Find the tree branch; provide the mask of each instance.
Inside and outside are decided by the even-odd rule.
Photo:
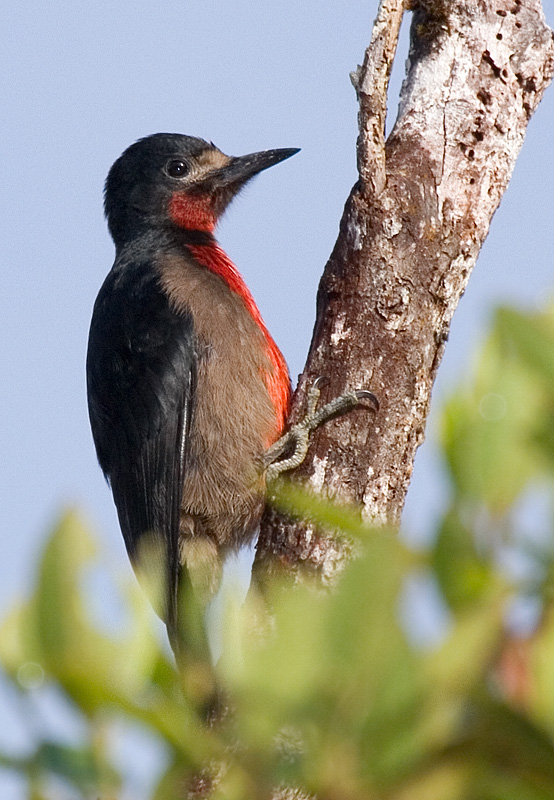
[[[359,177],[366,194],[378,197],[385,187],[386,179],[385,144],[385,128],[387,105],[387,94],[404,8],[403,0],[382,0],[373,28],[371,41],[365,52],[363,65],[358,67],[350,76],[359,101],[357,158]]]
[[[362,408],[325,425],[314,434],[307,458],[293,476],[317,492],[360,505],[368,520],[397,523],[404,503],[416,450],[423,438],[432,387],[449,332],[452,315],[462,295],[496,209],[506,190],[529,120],[554,72],[554,49],[551,30],[546,26],[539,0],[418,0],[412,3],[411,46],[396,125],[383,148],[386,94],[402,13],[400,1],[382,0],[370,45],[353,79],[359,99],[358,180],[346,202],[338,238],[319,285],[316,323],[308,357],[294,400],[291,422],[301,417],[307,389],[318,376],[328,376],[324,402],[350,388],[371,388],[382,404],[377,416]],[[264,517],[255,564],[255,577],[260,584],[279,562],[294,571],[302,564],[313,566],[324,579],[333,576],[339,563],[348,555],[348,546],[269,510]]]

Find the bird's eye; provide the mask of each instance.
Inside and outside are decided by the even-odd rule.
[[[188,174],[189,170],[189,166],[183,161],[178,159],[173,159],[168,161],[166,165],[165,170],[168,176],[175,178],[183,177]]]

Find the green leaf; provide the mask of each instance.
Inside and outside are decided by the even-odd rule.
[[[462,520],[459,508],[454,506],[443,516],[435,544],[432,550],[430,563],[433,569],[443,596],[453,611],[458,611],[480,600],[489,593],[494,574],[491,564],[478,555],[474,541],[474,533]]]
[[[55,774],[69,781],[85,795],[87,795],[101,787],[106,791],[116,792],[120,786],[120,781],[116,772],[104,763],[99,763],[95,753],[90,749],[84,747],[78,748],[51,742],[44,742],[38,749],[34,759],[35,765],[39,770]]]
[[[182,692],[176,673],[161,650],[152,626],[151,611],[138,585],[129,586],[124,590],[129,620],[128,628],[116,638],[105,635],[94,626],[88,614],[80,575],[96,554],[94,540],[78,515],[71,512],[63,517],[46,545],[39,567],[37,584],[30,602],[10,614],[0,634],[0,659],[14,677],[30,665],[43,670],[48,681],[57,681],[77,707],[92,718],[98,713],[117,710],[150,727],[165,739],[180,754],[180,758],[191,764],[201,763],[216,747],[215,739],[202,726],[197,710]],[[189,731],[190,736],[184,737],[183,731]]]
[[[496,327],[506,347],[512,344],[516,349],[519,357],[524,364],[533,371],[538,379],[543,382],[548,391],[554,384],[554,311],[539,313],[525,313],[512,308],[505,307],[499,309],[496,314]]]
[[[442,437],[446,459],[453,479],[455,492],[462,498],[485,504],[494,513],[504,513],[515,501],[532,477],[540,474],[539,451],[533,443],[536,433],[537,423],[544,411],[544,397],[542,388],[528,368],[507,351],[497,331],[491,336],[480,357],[476,380],[470,390],[458,391],[445,406],[442,419]]]
[[[81,706],[91,711],[109,697],[119,697],[129,700],[149,689],[151,673],[161,654],[150,621],[150,612],[139,590],[126,589],[130,622],[128,630],[116,639],[100,633],[92,623],[87,611],[80,578],[83,568],[92,562],[96,549],[91,535],[81,519],[73,512],[64,516],[47,544],[40,564],[37,586],[26,615],[27,638],[36,648],[37,660],[43,665],[47,673],[58,680]]]

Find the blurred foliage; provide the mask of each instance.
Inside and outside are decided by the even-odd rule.
[[[253,595],[243,607],[229,601],[217,674],[232,711],[211,728],[204,724],[205,700],[179,679],[154,627],[151,610],[136,584],[118,587],[124,598],[126,621],[120,633],[106,632],[91,612],[82,574],[98,559],[92,535],[78,515],[67,513],[50,536],[39,564],[34,591],[4,622],[0,634],[0,660],[14,701],[28,718],[37,712],[42,692],[54,689],[69,702],[82,727],[79,741],[67,743],[37,730],[25,754],[0,753],[0,766],[25,777],[32,800],[146,798],[157,800],[206,796],[205,787],[214,782],[213,798],[268,800],[283,786],[280,797],[337,800],[554,800],[554,563],[552,530],[554,461],[554,313],[528,314],[501,308],[472,376],[445,405],[442,414],[443,449],[452,484],[449,501],[428,552],[412,552],[393,532],[369,530],[352,510],[342,510],[289,488],[278,500],[292,511],[357,540],[359,555],[347,565],[334,592],[308,585],[273,585],[264,605]],[[130,793],[114,753],[112,729],[122,718],[159,742],[165,755],[152,790]],[[427,575],[437,587],[448,621],[438,643],[422,646],[403,620],[407,582],[414,573]],[[514,607],[527,603],[536,613],[523,632],[510,626]],[[545,502],[535,511],[530,503],[538,486]],[[272,610],[271,625],[264,624],[266,601]],[[523,562],[526,569],[511,569],[509,564]]]

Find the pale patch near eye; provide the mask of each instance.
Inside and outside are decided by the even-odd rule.
[[[186,180],[186,184],[190,184],[198,182],[211,173],[226,166],[231,162],[231,158],[217,149],[208,149],[193,157],[188,157],[187,161],[190,167]]]
[[[225,167],[230,163],[231,158],[217,149],[209,149],[204,151],[198,156],[195,159],[199,174],[204,172],[208,172]]]

